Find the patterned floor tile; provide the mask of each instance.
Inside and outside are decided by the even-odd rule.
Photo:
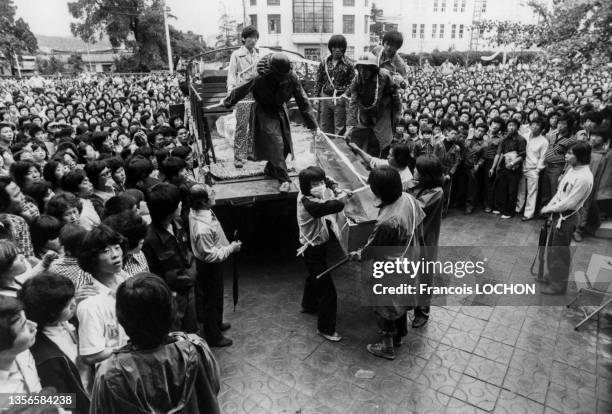
[[[450,398],[446,395],[424,386],[420,384],[415,384],[415,386],[408,389],[407,388],[405,397],[398,406],[398,413],[417,414],[438,414],[444,412],[445,408],[448,403]]]
[[[607,379],[603,377],[597,377],[597,394],[598,398],[606,401],[612,403],[612,380]]]
[[[515,346],[519,336],[520,331],[516,329],[507,326],[501,325],[496,322],[489,321],[489,322],[481,334],[482,337],[488,338],[511,346]]]
[[[441,343],[438,348],[430,358],[430,363],[434,363],[438,366],[444,366],[458,372],[463,373],[470,359],[470,353]]]
[[[546,395],[549,379],[543,372],[525,372],[519,369],[509,367],[502,387],[508,390],[542,404],[546,401]]]
[[[509,366],[511,368],[519,369],[526,374],[535,373],[539,373],[548,377],[552,374],[553,360],[550,355],[546,355],[536,354],[516,348],[511,359]]]
[[[521,331],[517,341],[516,346],[521,349],[538,354],[547,355],[553,355],[555,348],[555,343],[556,341],[550,338],[543,336],[531,332]]]
[[[487,411],[493,410],[500,392],[500,388],[466,375],[463,375],[455,391],[453,396],[458,399],[464,401],[481,409]]]
[[[467,352],[473,352],[474,348],[475,348],[479,338],[478,335],[472,334],[461,330],[454,327],[449,327],[444,336],[440,342],[447,345],[463,350]]]
[[[551,382],[559,385],[565,388],[573,389],[578,391],[585,390],[594,390],[596,386],[596,376],[590,373],[557,361],[553,361],[553,368],[551,378]]]
[[[607,414],[612,413],[612,405],[609,401],[605,401],[601,399],[600,398],[597,402],[597,414]]]
[[[456,328],[460,330],[471,334],[479,336],[482,332],[487,324],[487,321],[470,316],[460,312],[456,316],[453,322],[452,327]]]
[[[451,398],[444,412],[446,414],[483,414],[487,412],[466,402],[455,398]]]
[[[507,366],[501,363],[496,362],[477,355],[472,355],[470,361],[465,369],[464,374],[468,375],[491,384],[498,386],[502,385],[507,370]]]
[[[417,329],[413,329],[414,333],[422,336],[436,341],[440,341],[444,336],[448,328],[448,326],[438,322],[431,321],[422,327]]]
[[[474,355],[475,354],[494,361],[506,364],[508,364],[512,356],[513,350],[511,346],[486,338],[481,337],[474,351]]]
[[[544,411],[544,405],[538,403],[514,393],[504,390],[502,390],[498,399],[497,403],[493,412],[496,414],[542,414]]]
[[[442,365],[440,365],[432,360],[430,360],[423,370],[420,376],[414,381],[434,390],[450,396],[452,396],[455,389],[461,377],[461,373]]]
[[[597,409],[597,402],[594,392],[580,391],[562,387],[556,384],[551,384],[546,398],[546,405],[564,413],[571,414],[577,414],[594,413]]]
[[[463,306],[461,309],[461,313],[470,316],[486,321],[489,320],[494,308],[489,306]]]
[[[220,409],[223,414],[265,414],[268,412],[256,404],[255,400],[233,389],[230,389],[225,392],[220,394],[218,397],[218,401]]]
[[[520,330],[527,314],[519,307],[501,306],[497,306],[494,310],[490,317],[489,322],[495,322],[501,325],[507,326]]]
[[[526,317],[522,327],[521,331],[540,335],[551,339],[556,340],[557,336],[558,324],[559,326],[558,320],[546,320],[539,318]]]

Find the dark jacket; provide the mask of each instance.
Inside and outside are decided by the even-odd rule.
[[[172,333],[166,343],[154,349],[142,350],[134,349],[130,344],[116,351],[106,360],[101,363],[96,374],[92,393],[91,414],[147,414],[151,413],[218,414],[220,410],[217,399],[220,388],[220,378],[219,369],[212,353],[203,339],[195,335],[188,335],[184,333]]]
[[[87,414],[89,411],[90,402],[88,394],[83,385],[77,368],[73,362],[63,353],[61,349],[40,330],[37,334],[35,343],[30,349],[36,363],[37,370],[41,383],[41,387],[53,387],[57,393],[61,393],[76,394],[76,405],[73,412],[77,414]]]

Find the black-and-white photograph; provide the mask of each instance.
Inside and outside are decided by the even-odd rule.
[[[612,413],[612,1],[601,0],[0,0],[0,413],[11,414],[608,414]]]

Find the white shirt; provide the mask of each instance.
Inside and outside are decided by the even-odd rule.
[[[0,393],[14,394],[19,393],[38,393],[42,389],[36,368],[36,363],[30,351],[26,350],[16,356],[14,363],[9,370],[0,370]],[[0,398],[0,407],[7,407],[8,396],[4,396]]]
[[[264,49],[260,49],[256,47],[250,52],[245,46],[242,46],[233,52],[231,56],[227,76],[227,86],[228,92],[237,87],[249,81],[257,75],[257,63],[261,56],[265,54]]]
[[[541,170],[544,168],[544,158],[549,144],[547,138],[542,135],[531,138],[527,143],[526,148],[526,152],[525,161],[523,165],[523,169],[524,171],[536,169]]]
[[[80,214],[80,223],[82,227],[89,231],[94,227],[100,224],[101,222],[100,218],[95,209],[92,203],[89,199],[85,199],[81,198],[80,200],[82,204],[82,210]]]
[[[74,326],[68,322],[63,322],[55,326],[47,326],[43,328],[43,333],[53,342],[57,345],[63,353],[70,358],[72,362],[76,364],[78,353],[76,330]]]
[[[189,225],[192,250],[196,258],[207,263],[217,263],[226,260],[231,253],[231,250],[226,236],[219,222],[210,209],[196,210],[191,209],[189,215]]]
[[[582,207],[593,188],[593,175],[588,165],[581,165],[576,167],[571,167],[563,176],[560,182],[556,193],[547,206],[545,207],[552,212],[562,212],[570,210],[576,210]]]
[[[399,169],[393,168],[397,170],[400,176],[402,184],[403,184],[404,188],[407,183],[413,180],[413,176],[409,168]],[[383,167],[390,166],[388,160],[375,157],[372,157],[370,164],[370,168],[374,169]]]
[[[115,306],[115,292],[99,282],[94,278],[92,278],[92,284],[97,288],[100,293],[85,299],[78,305],[76,313],[79,324],[78,334],[79,342],[79,354],[86,356],[96,354],[103,351],[107,348],[117,349],[127,344],[128,338],[122,327],[117,320]],[[122,282],[128,277],[123,271],[116,275],[118,283]]]

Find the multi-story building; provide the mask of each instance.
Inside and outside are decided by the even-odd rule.
[[[245,0],[245,12],[248,22],[256,26],[260,34],[259,46],[275,46],[299,52],[309,59],[320,60],[328,55],[327,43],[332,34],[343,34],[347,39],[348,46],[347,55],[353,58],[359,57],[370,45],[369,28],[370,0]]]
[[[527,24],[538,23],[538,17],[526,4],[526,0],[377,0],[375,6],[383,10],[384,18],[391,16],[394,22],[398,20],[395,16],[400,16],[398,30],[404,34],[404,44],[400,51],[405,53],[418,52],[430,52],[436,49],[443,51],[451,49],[460,51],[473,50],[488,50],[492,48],[480,33],[472,33],[471,27],[478,21],[489,20],[518,22]]]

